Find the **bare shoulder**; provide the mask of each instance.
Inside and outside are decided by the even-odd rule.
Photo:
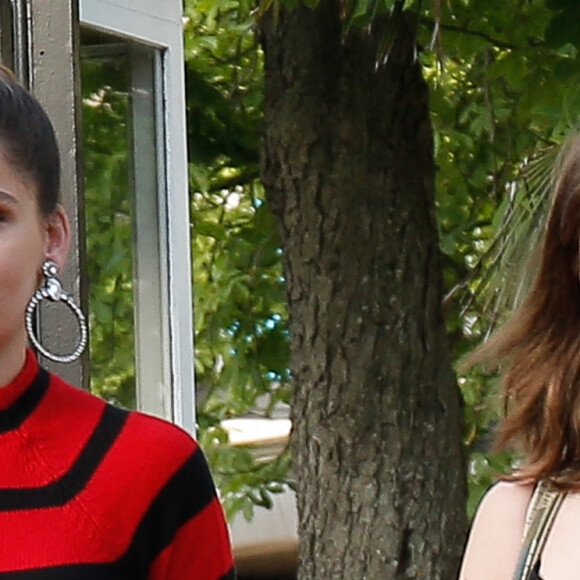
[[[522,537],[526,513],[533,489],[532,485],[513,482],[499,482],[488,491],[482,500],[475,516],[465,552],[460,576],[460,580],[504,580],[513,576],[521,547]]]
[[[525,518],[525,514],[532,494],[533,488],[532,484],[524,484],[517,482],[513,482],[501,481],[492,486],[484,496],[481,502],[477,512],[476,518],[481,519],[490,517],[497,518],[512,518],[517,516],[521,516],[522,525]]]

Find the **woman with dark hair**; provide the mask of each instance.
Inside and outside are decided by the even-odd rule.
[[[75,358],[84,346],[86,331],[82,314],[60,284],[57,276],[65,261],[70,239],[68,219],[59,202],[59,155],[52,125],[37,101],[4,69],[0,69],[0,580],[85,580],[98,579],[203,580],[234,579],[234,572],[227,528],[204,456],[190,436],[175,426],[144,414],[117,409],[40,368],[32,351],[27,348],[27,338],[42,349],[35,335],[32,318],[39,302],[45,298],[64,302],[79,318],[82,332],[79,347],[69,356],[53,355],[58,360]]]
[[[498,442],[500,449],[509,444],[523,452],[524,460],[512,474],[491,488],[482,501],[475,518],[464,556],[460,580],[575,580],[580,577],[580,551],[577,540],[580,527],[580,389],[580,136],[566,148],[556,172],[555,192],[545,231],[538,273],[530,294],[505,327],[471,357],[470,364],[486,361],[505,363],[504,384],[507,414],[500,429]]]

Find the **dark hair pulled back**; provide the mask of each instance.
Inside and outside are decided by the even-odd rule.
[[[35,184],[39,210],[45,216],[50,215],[56,208],[59,202],[60,182],[60,160],[58,147],[53,127],[47,115],[38,102],[15,78],[8,68],[0,66],[0,151],[8,161],[25,174]]]

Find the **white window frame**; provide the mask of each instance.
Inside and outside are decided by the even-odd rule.
[[[187,162],[182,9],[180,0],[79,0],[80,26],[91,28],[157,49],[150,68],[138,49],[134,54],[133,95],[134,119],[151,111],[155,116],[156,145],[139,138],[140,122],[134,123],[134,154],[157,159],[150,174],[135,175],[135,221],[136,237],[135,258],[136,278],[134,286],[135,308],[135,356],[138,409],[173,421],[193,434],[195,427],[194,360],[190,229]],[[146,85],[152,80],[156,92],[152,95]]]

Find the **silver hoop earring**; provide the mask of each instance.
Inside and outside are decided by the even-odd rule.
[[[30,341],[35,348],[44,356],[52,361],[64,363],[69,363],[79,358],[86,347],[88,334],[86,320],[84,315],[71,296],[63,290],[62,285],[58,277],[58,265],[49,259],[42,264],[42,271],[45,278],[45,282],[43,287],[37,290],[27,306],[25,320],[27,333]],[[35,312],[38,306],[43,299],[47,299],[53,302],[64,302],[72,311],[76,317],[79,327],[80,333],[80,337],[78,345],[72,353],[68,355],[61,355],[55,354],[47,350],[40,342],[35,333],[34,323],[35,321]]]

